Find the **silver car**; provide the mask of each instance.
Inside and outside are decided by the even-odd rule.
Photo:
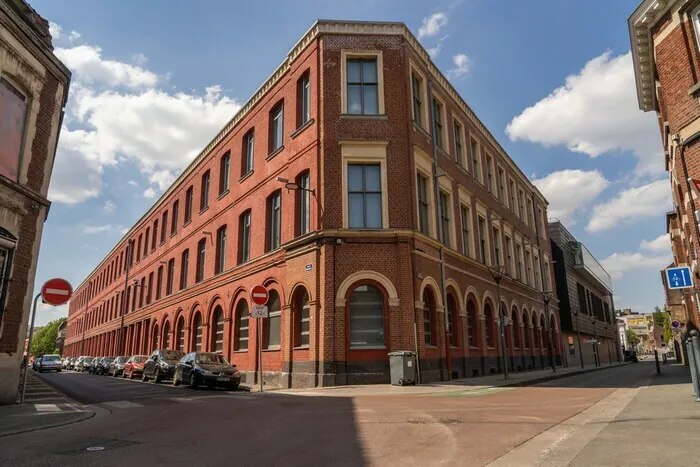
[[[36,369],[40,372],[49,371],[53,371],[60,372],[62,368],[60,355],[52,354],[48,355],[44,355],[40,358]]]

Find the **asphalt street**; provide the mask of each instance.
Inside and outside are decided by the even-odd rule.
[[[521,388],[496,388],[423,395],[341,397],[193,390],[80,374],[43,375],[46,379],[99,408],[97,416],[75,425],[0,438],[0,466],[66,465],[124,466],[145,465],[190,465],[343,466],[428,465],[469,466],[580,465],[570,453],[584,453],[599,466],[601,457],[615,465],[634,465],[615,459],[615,451],[602,444],[599,453],[593,448],[601,431],[607,430],[617,415],[636,416],[623,410],[653,389],[661,390],[662,385],[653,385],[654,363],[639,363]],[[685,402],[689,385],[681,366],[675,379],[666,379]],[[651,428],[637,444],[651,446],[662,434],[653,432],[654,418],[648,421]],[[683,429],[697,421],[690,418]],[[555,451],[559,457],[547,455]],[[579,442],[572,447],[567,442]]]

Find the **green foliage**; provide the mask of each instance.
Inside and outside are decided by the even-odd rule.
[[[58,353],[58,351],[55,347],[55,343],[58,333],[58,328],[61,323],[67,319],[65,318],[61,318],[50,322],[35,333],[32,339],[32,344],[31,353],[36,356],[46,354]]]
[[[653,315],[653,321],[656,326],[658,326],[663,327],[665,322],[666,313],[660,310],[658,306],[656,306]]]
[[[626,336],[627,343],[628,343],[630,347],[634,347],[640,342],[639,337],[635,334],[633,330],[629,329],[628,328],[625,332]]]

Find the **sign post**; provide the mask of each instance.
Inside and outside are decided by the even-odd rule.
[[[261,394],[263,391],[263,373],[262,350],[262,339],[263,335],[262,330],[262,319],[269,317],[268,316],[268,308],[265,306],[269,298],[269,292],[263,285],[255,285],[250,292],[250,297],[253,304],[251,311],[251,317],[258,319],[256,325],[258,332],[258,340],[259,376],[260,390]]]
[[[26,389],[27,373],[29,370],[29,356],[31,353],[31,348],[37,305],[40,296],[44,302],[56,306],[62,305],[69,301],[72,294],[72,287],[68,281],[58,278],[48,280],[43,286],[40,293],[35,296],[33,303],[31,321],[27,345],[27,352],[22,385],[22,389],[20,403],[24,403]]]

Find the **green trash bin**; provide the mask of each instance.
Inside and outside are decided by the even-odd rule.
[[[407,385],[416,385],[416,365],[414,352],[408,351],[396,351],[388,353],[390,363],[390,376],[392,385],[402,386]]]

